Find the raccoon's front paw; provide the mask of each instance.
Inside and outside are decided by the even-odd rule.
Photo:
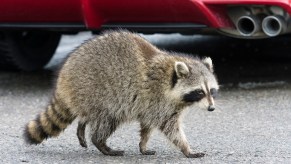
[[[155,155],[156,153],[156,151],[153,151],[148,150],[140,152],[144,155]]]
[[[110,150],[107,154],[107,155],[112,156],[123,156],[124,155],[124,151],[118,150]]]
[[[87,148],[88,147],[86,141],[87,140],[80,140],[79,142],[82,147]]]
[[[188,158],[200,158],[205,156],[205,153],[189,153],[189,154],[185,156]]]

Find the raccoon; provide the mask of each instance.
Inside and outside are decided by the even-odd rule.
[[[203,157],[205,153],[193,153],[186,139],[182,126],[182,113],[188,108],[194,108],[197,106],[212,112],[215,108],[214,103],[214,99],[219,88],[217,80],[213,72],[212,60],[208,57],[203,59],[184,54],[164,51],[159,49],[137,34],[127,31],[121,30],[119,31],[110,31],[106,32],[101,35],[91,39],[84,43],[71,53],[60,69],[51,101],[46,110],[39,114],[36,119],[29,122],[25,127],[24,136],[27,143],[32,144],[38,144],[50,137],[57,137],[70,124],[78,117],[78,121],[77,135],[81,146],[87,147],[85,136],[85,129],[87,125],[90,129],[92,143],[105,155],[120,156],[124,154],[124,151],[114,150],[107,146],[106,141],[117,128],[123,123],[133,121],[138,121],[141,127],[140,134],[141,139],[139,145],[141,153],[145,155],[154,155],[156,152],[147,149],[146,145],[153,130],[158,129],[167,137],[169,141],[178,147],[186,157],[192,158]]]

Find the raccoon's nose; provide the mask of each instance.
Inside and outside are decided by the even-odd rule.
[[[215,109],[216,108],[212,105],[211,104],[208,108],[208,111],[214,111]]]

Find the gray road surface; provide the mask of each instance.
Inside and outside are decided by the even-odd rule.
[[[291,163],[291,92],[290,75],[288,76],[289,63],[283,65],[287,71],[282,73],[281,66],[269,68],[278,72],[270,74],[260,71],[251,76],[245,76],[249,70],[233,73],[228,66],[219,68],[222,84],[222,88],[217,101],[218,109],[212,112],[195,109],[190,110],[184,121],[186,134],[193,151],[207,153],[205,157],[198,159],[187,159],[175,147],[168,143],[165,137],[156,130],[149,142],[148,147],[157,151],[157,155],[151,156],[140,155],[138,146],[139,140],[139,127],[137,123],[127,124],[116,131],[109,141],[109,145],[116,149],[122,149],[126,151],[124,157],[111,157],[102,155],[91,143],[87,150],[79,146],[76,135],[76,121],[57,138],[51,139],[37,146],[29,146],[24,144],[22,136],[23,127],[27,122],[46,107],[52,92],[53,73],[49,71],[34,73],[22,73],[0,72],[0,114],[1,118],[0,125],[0,163],[287,163]],[[52,69],[57,66],[71,46],[79,44],[70,42],[71,36],[62,41],[62,48],[58,49],[57,55],[48,67]],[[231,80],[222,80],[228,77],[224,70],[228,70],[235,78],[227,78]],[[264,68],[264,63],[257,64],[257,68]],[[76,39],[88,38],[86,33]],[[251,66],[243,65],[243,68]],[[273,76],[278,74],[282,76]]]

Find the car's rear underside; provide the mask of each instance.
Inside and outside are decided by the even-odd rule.
[[[12,61],[24,59],[16,58],[10,53],[18,54],[23,52],[11,52],[20,44],[24,44],[25,47],[31,43],[14,43],[20,40],[32,42],[31,40],[44,41],[37,36],[47,37],[46,42],[55,48],[59,38],[55,34],[69,33],[87,30],[98,32],[105,29],[109,29],[122,28],[144,33],[177,33],[188,34],[203,33],[217,31],[224,35],[246,39],[265,38],[286,34],[291,32],[290,22],[291,4],[290,0],[188,0],[89,0],[43,0],[39,1],[33,0],[2,0],[0,3],[0,31],[3,33],[0,36],[0,55],[4,55]],[[17,64],[24,69],[32,63],[30,62],[24,65]],[[26,69],[32,70],[39,67],[37,66]],[[38,45],[31,45],[35,47],[42,47]],[[10,41],[9,46],[4,45]],[[33,58],[33,55],[26,55]],[[47,45],[42,45],[45,49]]]

